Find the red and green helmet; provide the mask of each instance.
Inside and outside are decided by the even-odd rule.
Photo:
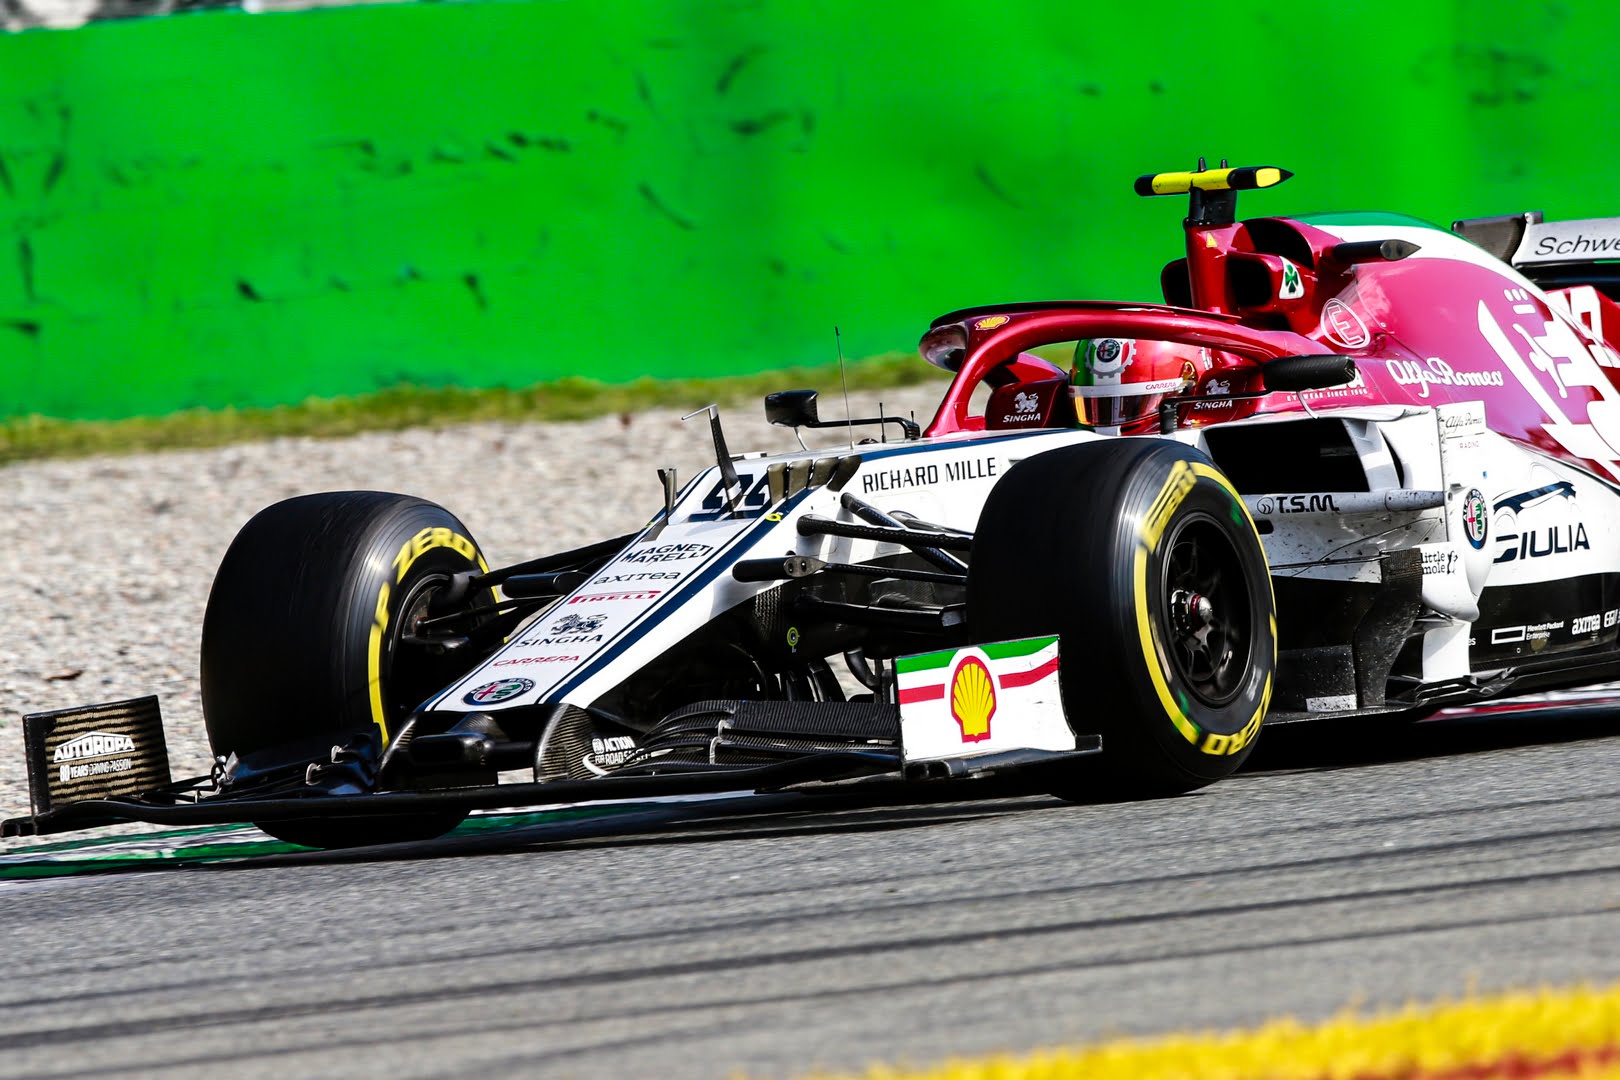
[[[1097,427],[1124,427],[1144,424],[1156,415],[1164,397],[1188,392],[1210,365],[1206,349],[1158,340],[1120,338],[1096,338],[1077,341],[1069,388],[1082,423]]]

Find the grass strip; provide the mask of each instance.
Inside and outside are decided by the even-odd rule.
[[[0,420],[0,465],[23,460],[185,448],[200,448],[294,436],[330,438],[360,433],[481,421],[564,421],[664,407],[696,408],[713,400],[728,405],[783,389],[814,387],[830,391],[840,385],[836,364],[719,378],[662,380],[645,378],[626,384],[609,384],[582,377],[570,377],[521,389],[399,386],[352,397],[307,400],[301,404],[263,408],[192,409],[165,416],[103,421],[68,420],[37,416]],[[848,364],[850,390],[882,389],[944,380],[945,375],[911,354],[892,353]]]
[[[1194,1077],[1228,1080],[1513,1080],[1577,1078],[1594,1080],[1620,1077],[1620,984],[1606,986],[1522,991],[1405,1007],[1368,1014],[1349,1009],[1316,1025],[1280,1018],[1253,1029],[1218,1033],[1176,1034],[1009,1055],[954,1060],[930,1067],[879,1065],[849,1077],[870,1080],[1183,1080]],[[829,1073],[810,1075],[831,1080]]]

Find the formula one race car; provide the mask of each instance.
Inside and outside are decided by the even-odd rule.
[[[1168,794],[1207,785],[1241,766],[1265,723],[1336,717],[1349,737],[1450,704],[1620,677],[1620,279],[1620,220],[1549,223],[1532,214],[1455,223],[1453,232],[1394,214],[1235,219],[1237,191],[1275,186],[1291,174],[1273,167],[1204,169],[1140,178],[1141,195],[1189,195],[1185,253],[1161,274],[1166,303],[1037,302],[958,310],[937,319],[920,343],[925,359],[956,374],[928,427],[890,416],[823,422],[810,390],[770,395],[768,418],[799,430],[859,424],[878,438],[779,456],[733,456],[710,409],[717,464],[682,487],[665,473],[663,506],[641,531],[492,571],[462,524],[443,508],[407,496],[360,491],[308,495],[267,507],[243,528],[219,568],[203,624],[201,691],[215,762],[211,775],[171,784],[155,698],[29,716],[26,720],[34,814],[5,822],[6,834],[46,833],[126,819],[173,824],[248,820],[292,842],[329,846],[436,836],[474,809],[678,793],[810,789],[876,775],[917,782],[1014,772],[1033,788],[1074,797]]]

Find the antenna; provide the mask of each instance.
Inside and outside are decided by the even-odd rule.
[[[846,424],[850,448],[853,452],[854,445],[853,434],[853,422],[847,384],[847,378],[841,346],[841,330],[835,323],[835,343],[840,370],[840,374],[846,411]]]

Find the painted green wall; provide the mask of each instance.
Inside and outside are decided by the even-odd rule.
[[[1613,0],[1338,4],[1161,2],[1106,16],[1034,1],[863,4],[561,1],[359,7],[259,16],[223,12],[0,37],[0,413],[114,418],[201,405],[263,405],[411,383],[520,386],[571,373],[621,381],[642,375],[719,374],[830,360],[835,322],[850,356],[910,348],[933,314],[967,303],[1048,296],[1155,297],[1158,266],[1177,253],[1182,204],[1130,195],[1136,173],[1190,166],[1198,153],[1295,169],[1286,188],[1243,199],[1246,214],[1378,206],[1437,219],[1539,207],[1559,217],[1618,213],[1620,8]]]

